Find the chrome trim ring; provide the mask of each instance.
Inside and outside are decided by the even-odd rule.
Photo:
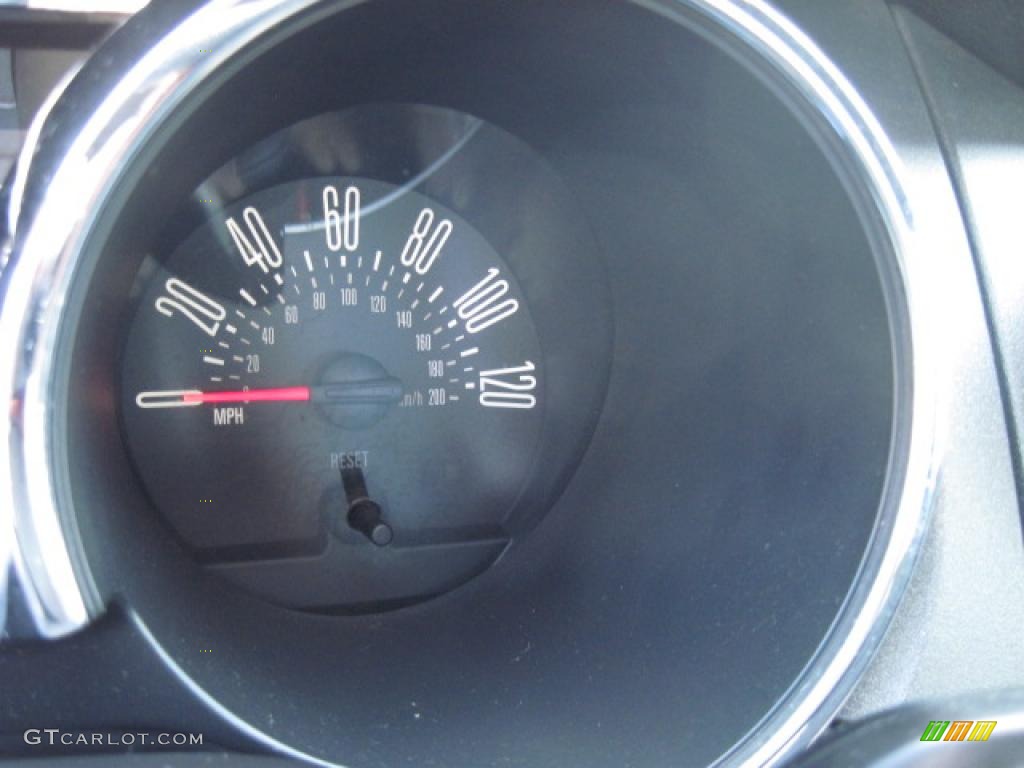
[[[17,579],[25,605],[40,636],[48,639],[62,636],[83,627],[90,619],[86,595],[70,557],[65,534],[55,508],[47,505],[46,495],[51,479],[46,472],[50,458],[29,465],[30,448],[44,434],[32,425],[49,399],[29,401],[24,395],[32,378],[31,358],[37,353],[35,332],[28,319],[34,315],[32,307],[47,303],[49,294],[30,269],[30,263],[14,245],[28,176],[46,121],[63,91],[78,71],[77,67],[66,74],[42,104],[26,134],[11,180],[6,224],[8,237],[2,246],[3,257],[0,261],[0,339],[10,339],[12,343],[0,345],[0,386],[8,387],[9,419],[3,422],[3,438],[0,442],[0,540],[10,541],[10,552],[0,552],[0,558],[9,557],[10,573]],[[7,607],[6,583],[2,603]],[[86,575],[86,590],[91,582]]]
[[[60,636],[82,626],[101,609],[86,567],[76,567],[77,534],[72,522],[62,521],[52,472],[52,379],[55,350],[68,290],[96,216],[133,155],[184,99],[242,49],[297,15],[312,10],[303,23],[356,4],[362,0],[211,0],[167,32],[127,70],[94,111],[76,124],[57,127],[69,139],[65,153],[52,163],[40,164],[27,151],[18,163],[21,182],[12,194],[11,217],[16,219],[0,317],[0,382],[14,407],[0,443],[0,506],[13,509],[23,580],[33,595],[35,619],[43,635]],[[857,579],[830,632],[801,675],[775,708],[718,763],[723,765],[776,764],[810,742],[833,716],[876,650],[905,587],[928,519],[938,466],[937,415],[942,377],[930,340],[936,338],[935,285],[927,270],[896,153],[862,99],[824,54],[790,22],[762,0],[632,0],[701,33],[741,59],[757,61],[801,103],[829,131],[880,220],[888,250],[895,254],[890,290],[908,310],[893,315],[896,348],[905,366],[897,365],[897,413],[906,416],[895,434],[886,487],[874,531]],[[24,205],[26,175],[48,178],[46,189],[29,207]],[[302,754],[223,712],[258,741],[293,755]],[[191,689],[208,698],[165,653],[160,653]]]

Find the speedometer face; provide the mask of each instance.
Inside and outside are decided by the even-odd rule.
[[[180,536],[207,558],[304,554],[319,551],[328,535],[350,542],[397,549],[484,540],[488,557],[504,536],[502,525],[527,478],[542,425],[545,401],[542,355],[531,318],[514,277],[482,236],[458,216],[421,195],[368,179],[326,178],[285,184],[239,202],[227,211],[222,227],[200,228],[151,278],[125,352],[123,411],[131,450],[150,493]],[[225,266],[224,252],[237,258]]]
[[[196,215],[170,227],[162,251],[142,261],[132,289],[135,312],[123,340],[119,396],[123,437],[140,482],[156,511],[194,560],[247,590],[277,603],[312,610],[373,611],[395,608],[447,592],[483,572],[541,520],[571,477],[593,428],[607,381],[610,329],[606,284],[592,257],[596,249],[571,201],[529,148],[484,122],[446,110],[388,104],[313,118],[266,139],[230,161],[195,191]]]

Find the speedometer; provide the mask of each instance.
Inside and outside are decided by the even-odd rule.
[[[305,177],[269,186],[222,206],[197,192],[205,219],[166,256],[143,263],[136,278],[137,311],[128,331],[122,361],[121,406],[126,444],[146,490],[170,527],[200,561],[226,572],[258,592],[288,604],[355,608],[405,602],[457,585],[492,563],[542,501],[529,491],[530,478],[560,473],[573,457],[563,452],[541,465],[536,460],[544,428],[547,383],[545,357],[527,298],[503,256],[459,213],[412,188],[373,177]],[[303,589],[290,577],[268,578],[268,562],[298,559],[314,587]]]
[[[152,47],[133,49],[170,9],[155,2],[80,74],[37,139],[31,172],[17,184],[18,230],[0,283],[11,428],[2,486],[18,514],[25,567],[39,572],[37,601],[62,621],[114,607],[193,701],[273,748],[336,765],[662,766],[777,762],[824,727],[879,641],[906,578],[932,485],[928,334],[935,327],[907,289],[935,260],[905,270],[910,231],[885,142],[831,66],[780,20],[751,4],[694,0],[481,3],[432,0],[201,2]]]

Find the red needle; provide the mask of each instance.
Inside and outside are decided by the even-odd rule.
[[[311,400],[311,391],[309,387],[285,387],[283,388],[274,388],[228,391],[206,392],[193,392],[185,393],[182,397],[183,403],[223,404],[228,403],[269,402],[303,402]]]
[[[204,404],[246,404],[264,402],[314,402],[336,406],[380,405],[387,406],[397,403],[402,398],[403,388],[401,381],[392,377],[385,377],[363,381],[330,383],[311,387],[307,386],[204,392],[198,389],[154,391],[140,392],[136,397],[136,404],[142,409],[155,409],[199,407]]]

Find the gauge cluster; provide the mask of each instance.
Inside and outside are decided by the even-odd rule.
[[[707,726],[684,737],[691,760],[707,763],[734,748],[763,750],[757,727],[814,659],[842,653],[843,635],[822,646],[857,581],[881,519],[890,531],[918,524],[921,486],[904,485],[914,400],[904,384],[913,357],[893,213],[876,208],[864,175],[811,108],[795,109],[742,65],[701,36],[700,18],[621,2],[598,3],[588,15],[562,3],[500,5],[375,2],[310,7],[222,63],[222,76],[193,89],[112,183],[85,243],[57,340],[54,428],[67,452],[62,484],[99,602],[126,605],[195,685],[276,743],[340,763],[389,764],[419,758],[467,766],[513,758],[531,765],[667,763],[679,752],[679,719],[698,718]],[[231,669],[259,668],[259,680],[239,686]],[[649,43],[638,49],[617,33],[626,27]],[[887,583],[859,577],[864,594]]]
[[[35,135],[13,192],[16,212],[0,328],[21,342],[0,359],[0,380],[11,385],[11,438],[0,463],[22,550],[49,552],[19,565],[42,635],[86,634],[106,622],[124,626],[189,701],[201,701],[248,744],[328,766],[638,766],[777,763],[799,752],[831,721],[879,646],[909,579],[933,508],[944,369],[934,332],[941,305],[912,179],[877,118],[821,50],[777,11],[759,3],[664,0],[561,2],[233,0],[148,8],[118,30],[61,95]]]
[[[272,135],[233,158],[198,186],[181,217],[181,228],[196,227],[165,257],[144,260],[131,291],[139,301],[122,350],[120,415],[129,455],[156,509],[198,561],[280,604],[322,610],[371,610],[404,605],[448,591],[487,568],[513,540],[537,523],[577,463],[605,398],[612,323],[606,275],[581,212],[538,155],[495,127],[451,110],[398,104],[365,106],[308,119]],[[530,310],[544,299],[545,285],[564,287],[558,312]],[[516,166],[517,173],[501,172],[490,158]]]

